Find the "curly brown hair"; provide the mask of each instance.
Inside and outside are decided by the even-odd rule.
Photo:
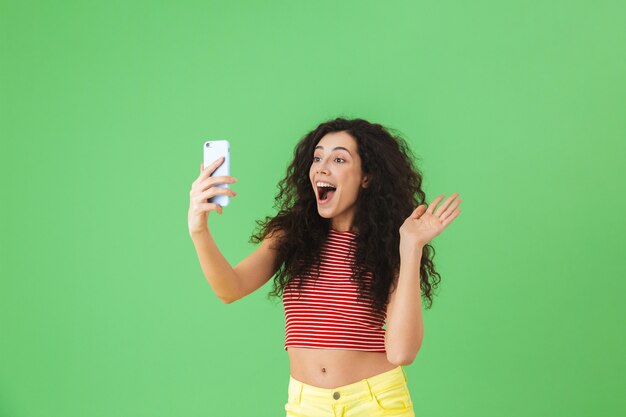
[[[279,211],[274,217],[266,216],[264,221],[256,220],[260,230],[251,236],[250,242],[256,244],[275,233],[279,236],[273,288],[268,297],[281,297],[287,284],[292,277],[298,277],[298,289],[301,295],[303,282],[312,266],[317,264],[318,278],[321,248],[328,235],[331,221],[320,216],[317,207],[316,196],[309,178],[309,170],[311,166],[315,147],[325,134],[332,132],[346,132],[355,139],[363,173],[371,176],[369,187],[361,189],[356,204],[353,227],[357,228],[355,260],[351,280],[358,282],[358,298],[369,300],[373,309],[384,314],[392,284],[396,286],[400,265],[399,245],[400,241],[399,228],[416,207],[425,202],[425,194],[422,188],[422,173],[412,164],[415,157],[402,137],[394,130],[359,118],[349,119],[339,117],[320,124],[300,140],[294,151],[294,159],[288,167],[286,177],[279,182],[279,191],[275,198],[274,207]],[[434,268],[433,260],[435,252],[432,245],[428,244],[423,247],[420,269],[420,285],[422,294],[427,300],[426,309],[432,306],[432,292],[440,282],[440,277]],[[375,279],[369,281],[363,278],[368,270]]]

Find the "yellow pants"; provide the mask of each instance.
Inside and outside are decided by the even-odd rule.
[[[357,382],[331,389],[322,388],[302,383],[291,376],[288,389],[288,401],[285,405],[286,417],[335,417],[390,416],[415,417],[413,406],[407,384],[408,380],[401,365],[391,370]]]

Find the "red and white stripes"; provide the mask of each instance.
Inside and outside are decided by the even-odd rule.
[[[382,328],[386,318],[384,314],[373,312],[368,300],[357,300],[358,284],[350,280],[356,245],[355,239],[356,233],[351,231],[341,232],[331,229],[327,240],[322,247],[321,256],[320,277],[313,283],[317,274],[313,271],[311,277],[303,284],[302,295],[298,301],[298,286],[293,280],[288,283],[283,293],[283,302],[286,324],[286,334],[284,348],[297,347],[340,349],[381,352],[385,352],[384,336],[386,330]],[[368,271],[366,278],[372,280],[372,275]]]

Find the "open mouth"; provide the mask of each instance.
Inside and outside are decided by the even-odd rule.
[[[329,187],[325,186],[323,187],[318,187],[318,191],[319,201],[321,203],[326,203],[330,201],[334,195],[336,190],[336,187]]]

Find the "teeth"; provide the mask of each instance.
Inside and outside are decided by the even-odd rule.
[[[329,187],[336,188],[336,186],[332,184],[324,182],[318,182],[315,184],[319,187]]]

